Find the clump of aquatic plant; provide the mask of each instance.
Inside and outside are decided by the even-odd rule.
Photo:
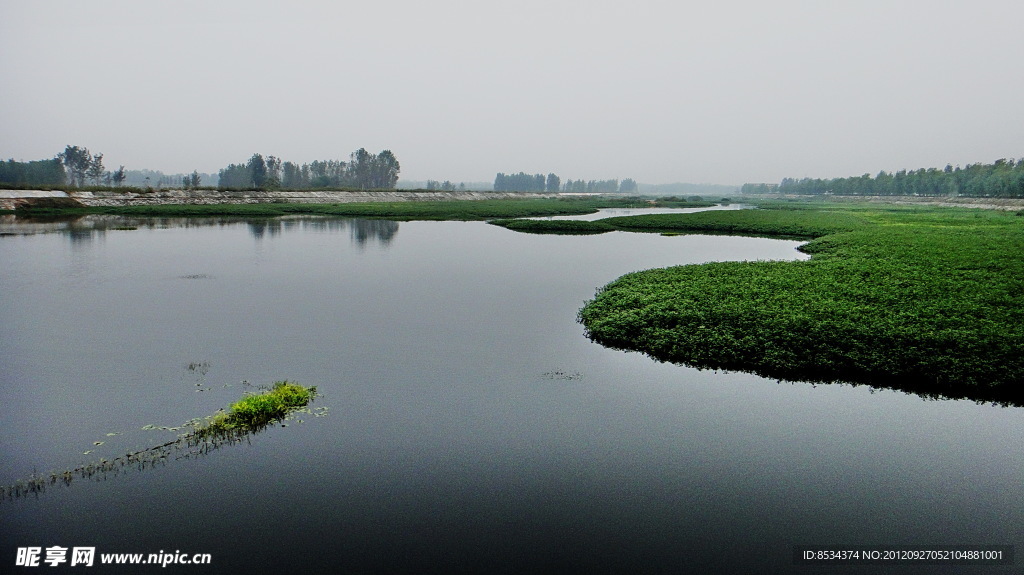
[[[240,431],[245,434],[285,418],[290,412],[305,406],[312,400],[316,393],[316,387],[306,387],[287,381],[278,381],[268,390],[262,393],[248,394],[230,406],[227,411],[222,411],[206,419],[193,422],[193,430],[188,434],[199,439],[211,436],[236,434]]]
[[[239,442],[275,423],[282,422],[293,412],[304,408],[316,397],[316,387],[305,387],[289,381],[280,381],[261,393],[249,393],[225,410],[221,410],[209,417],[190,421],[180,427],[159,427],[149,424],[142,429],[189,430],[170,441],[110,459],[102,459],[67,470],[45,474],[37,474],[8,486],[0,486],[0,501],[42,493],[46,488],[57,484],[70,485],[75,478],[85,479],[104,478],[109,473],[118,473],[127,466],[141,470],[164,464],[172,454],[181,459],[205,454],[222,446]],[[326,414],[326,409],[313,415],[318,417]]]

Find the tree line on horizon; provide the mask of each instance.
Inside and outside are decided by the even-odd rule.
[[[395,189],[401,164],[390,150],[384,150],[377,154],[368,153],[363,147],[351,154],[349,163],[337,160],[315,161],[300,165],[271,155],[265,158],[260,154],[253,154],[246,163],[231,164],[219,171],[218,189],[307,189],[330,188]]]
[[[270,156],[264,159],[261,154],[254,154],[247,163],[232,164],[219,171],[217,187],[223,189],[294,189],[327,188],[395,189],[400,168],[397,158],[388,149],[374,155],[362,148],[351,154],[349,162],[329,160],[300,165]],[[14,187],[81,188],[89,185],[99,187],[120,187],[127,184],[148,189],[152,187],[194,189],[201,187],[203,178],[213,179],[211,175],[197,173],[168,175],[153,170],[126,170],[123,165],[111,172],[105,168],[103,153],[94,154],[84,147],[69,145],[52,159],[28,161],[0,160],[0,184]]]
[[[203,178],[211,179],[210,174],[200,174],[194,170],[191,174],[165,174],[159,171],[145,169],[139,170],[128,170],[122,165],[116,170],[107,170],[104,165],[104,153],[91,153],[88,148],[69,145],[52,159],[27,161],[16,161],[12,159],[0,162],[0,184],[18,188],[82,188],[88,186],[104,188],[118,188],[124,186],[150,189],[154,187],[161,188],[198,188]]]
[[[431,180],[427,179],[425,186],[427,191],[466,191],[466,186],[464,182],[457,184],[449,180],[446,180],[442,182],[435,180]]]
[[[5,162],[0,162],[0,183],[22,186],[71,187],[84,187],[88,182],[95,186],[120,186],[126,178],[126,172],[123,165],[113,172],[105,168],[102,153],[93,154],[85,147],[67,145],[64,151],[58,154],[52,159],[21,162],[10,159]]]
[[[637,193],[637,184],[633,179],[627,178],[621,181],[617,179],[605,180],[568,180],[563,184],[560,177],[553,173],[546,175],[521,172],[514,174],[497,173],[495,180],[493,190],[499,192],[594,193]]]
[[[885,196],[952,196],[1019,198],[1024,197],[1024,158],[1017,160],[1011,159],[998,159],[991,164],[970,164],[965,167],[947,165],[942,169],[933,168],[913,170],[902,170],[892,173],[881,171],[873,177],[869,173],[856,177],[825,179],[804,178],[800,179],[784,178],[779,184],[753,183],[743,184],[740,193],[749,194],[779,193],[802,195],[852,195]]]

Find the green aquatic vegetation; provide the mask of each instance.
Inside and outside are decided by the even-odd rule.
[[[316,393],[316,387],[307,388],[297,384],[285,381],[278,381],[271,388],[263,393],[248,394],[230,406],[229,410],[220,412],[204,420],[194,422],[193,429],[188,435],[196,437],[205,437],[213,435],[233,434],[239,431],[246,432],[266,426],[272,422],[284,419],[290,412],[305,406],[312,400]]]
[[[576,235],[598,234],[616,230],[612,225],[598,221],[560,220],[502,219],[489,221],[488,223],[515,231],[530,233]]]
[[[827,234],[854,230],[870,222],[864,216],[850,213],[766,210],[731,210],[690,213],[677,213],[611,217],[593,221],[561,220],[527,220],[505,219],[488,222],[511,230],[532,233],[571,234],[589,234],[620,230],[625,231],[656,232],[665,235],[678,235],[688,233],[741,234],[748,235],[808,239]]]
[[[172,440],[145,449],[129,452],[124,455],[80,465],[73,469],[45,474],[37,474],[8,486],[0,486],[0,501],[38,494],[59,483],[69,487],[74,479],[104,479],[108,473],[118,473],[127,466],[142,470],[166,463],[169,457],[185,458],[203,455],[222,446],[237,443],[277,423],[286,426],[284,422],[292,413],[304,410],[317,395],[316,387],[305,387],[289,381],[280,381],[261,393],[250,393],[231,405],[228,410],[221,410],[209,417],[190,421],[176,427],[145,425],[142,430],[185,431]],[[311,413],[316,417],[326,416],[326,408]],[[97,441],[92,444],[99,447],[104,441]],[[91,449],[83,454],[91,454]]]
[[[827,205],[789,210],[753,210],[741,229],[733,211],[681,215],[678,219],[699,215],[702,231],[792,236],[794,230],[818,230],[818,238],[801,247],[813,259],[801,262],[729,262],[667,268],[629,274],[605,286],[578,312],[589,338],[609,347],[643,352],[660,360],[706,369],[747,371],[778,379],[826,382],[847,382],[902,389],[931,397],[960,397],[1014,404],[1023,404],[1024,347],[1024,226],[1012,215],[975,210],[910,210],[857,206],[849,208]],[[648,215],[629,222],[634,229],[665,230],[665,217]]]
[[[613,217],[597,220],[616,229],[632,231],[706,233],[764,235],[776,237],[811,238],[827,234],[853,230],[864,225],[866,221],[854,214],[838,212],[816,212],[765,210],[731,210],[673,214],[661,214]]]

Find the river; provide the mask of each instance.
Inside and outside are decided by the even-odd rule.
[[[98,573],[101,553],[210,554],[211,565],[170,565],[176,572],[769,572],[826,573],[838,567],[793,565],[794,545],[1023,545],[1024,411],[961,401],[932,401],[894,391],[773,381],[742,373],[704,372],[602,347],[585,339],[575,313],[598,287],[627,272],[661,266],[741,259],[802,259],[797,242],[757,238],[610,233],[594,236],[551,236],[517,233],[480,222],[395,222],[298,217],[251,221],[95,217],[42,224],[9,217],[0,223],[0,438],[0,485],[172,440],[175,432],[141,428],[177,425],[227,406],[247,391],[283,378],[319,388],[313,411],[236,444],[202,454],[180,454],[151,469],[128,468],[0,503],[0,566],[13,571],[19,547],[95,547]],[[901,573],[958,572],[959,566],[903,566]],[[861,565],[840,572],[866,573],[883,567]],[[1012,572],[1013,566],[993,566],[984,573]]]

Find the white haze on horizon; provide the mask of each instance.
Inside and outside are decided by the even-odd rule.
[[[103,153],[108,168],[212,172],[258,152],[301,163],[322,159],[344,159],[357,148],[393,150],[402,165],[402,180],[493,181],[496,172],[556,173],[563,179],[631,178],[643,183],[712,183],[777,182],[784,177],[836,177],[1024,157],[1024,76],[1019,68],[1024,51],[1024,3],[1009,0],[929,1],[922,0],[669,2],[535,1],[504,3],[458,1],[365,3],[236,1],[155,3],[103,0],[89,2],[0,0],[0,159],[34,160],[52,157],[70,143]]]

